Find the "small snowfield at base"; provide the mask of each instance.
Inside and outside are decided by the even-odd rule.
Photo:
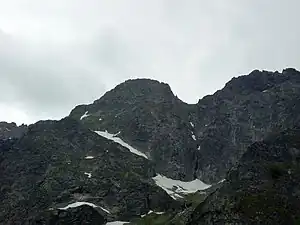
[[[187,182],[178,180],[174,180],[166,177],[159,174],[155,177],[151,178],[155,181],[156,185],[160,186],[163,189],[174,199],[184,198],[183,197],[183,196],[190,193],[194,193],[200,190],[205,190],[212,186],[207,184],[206,184],[200,180],[196,179],[192,181]]]
[[[103,137],[110,140],[114,141],[114,142],[119,144],[126,148],[131,152],[134,154],[144,157],[144,158],[148,159],[148,158],[145,154],[134,148],[122,140],[122,139],[116,136],[121,133],[119,132],[116,134],[111,134],[106,131],[94,131],[94,132]]]

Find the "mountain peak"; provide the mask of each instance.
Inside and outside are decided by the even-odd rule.
[[[165,85],[169,86],[168,84],[154,79],[146,78],[137,78],[133,79],[128,79],[116,86],[125,85],[137,85],[135,84],[141,85],[141,84],[150,86],[157,85]]]
[[[297,74],[299,76],[300,75],[300,71],[296,70],[298,69],[292,68],[287,68],[283,70],[282,73],[283,74]]]
[[[277,71],[273,72],[264,70],[260,71],[261,70],[254,70],[248,75],[244,75],[237,77],[232,78],[225,86],[225,90],[226,89],[233,91],[237,93],[249,94],[250,92],[257,91],[263,91],[273,87],[277,85],[281,85],[283,83],[287,81],[291,81],[292,80],[298,83],[300,83],[300,72],[295,69],[291,68],[287,68],[282,71],[282,73],[281,73]]]
[[[90,114],[96,113],[97,114],[101,114],[100,111],[131,111],[137,108],[149,108],[149,107],[163,104],[164,105],[171,105],[176,102],[181,102],[173,93],[169,85],[165,83],[150,79],[142,78],[144,79],[130,79],[118,85],[114,88],[107,92],[100,98],[96,100],[92,104],[86,105],[80,105],[76,107],[72,111],[70,115],[76,114],[75,119],[80,115],[81,117],[86,111]]]
[[[93,103],[97,103],[108,100],[110,101],[114,101],[118,100],[118,102],[132,100],[141,101],[145,100],[160,101],[163,99],[167,99],[174,98],[174,95],[169,85],[165,83],[156,80],[148,79],[142,78],[144,79],[130,79],[118,85],[113,89],[109,91],[105,94],[99,99]]]

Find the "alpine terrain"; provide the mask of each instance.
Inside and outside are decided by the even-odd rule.
[[[154,80],[146,79],[127,80],[106,93],[99,99],[88,105],[78,105],[64,118],[58,121],[48,120],[38,122],[29,126],[0,122],[0,224],[11,225],[49,225],[70,224],[115,225],[122,224],[149,225],[252,224],[300,224],[300,72],[289,67],[281,72],[257,71],[232,79],[220,90],[199,100],[197,104],[187,104],[174,95],[169,85]]]

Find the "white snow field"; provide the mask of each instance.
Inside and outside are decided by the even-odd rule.
[[[75,208],[83,205],[87,205],[92,207],[95,208],[100,208],[107,213],[110,214],[110,212],[106,209],[105,209],[102,207],[96,205],[92,203],[86,202],[76,202],[72,203],[62,208],[58,208],[61,210],[66,210],[70,208]]]
[[[167,192],[171,197],[175,199],[182,198],[182,195],[193,193],[199,190],[204,190],[212,186],[207,184],[206,184],[200,180],[196,179],[192,181],[187,182],[178,180],[174,180],[166,177],[162,175],[158,174],[158,175],[152,178],[158,186],[159,186]]]
[[[105,138],[113,141],[121,145],[126,148],[131,152],[134,154],[141,156],[147,159],[149,158],[145,155],[145,154],[134,148],[122,140],[122,139],[116,136],[121,133],[119,131],[117,134],[113,134],[109,133],[106,131],[96,131],[94,132],[101,136]]]

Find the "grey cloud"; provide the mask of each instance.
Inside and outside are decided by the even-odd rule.
[[[41,118],[49,117],[50,118],[56,118],[60,116],[65,115],[77,104],[93,100],[103,93],[105,89],[100,76],[91,74],[84,68],[63,59],[58,54],[50,57],[41,52],[37,54],[32,52],[24,47],[19,43],[14,43],[13,40],[8,40],[9,42],[6,48],[0,49],[0,87],[4,94],[0,95],[0,102],[13,105],[15,103],[28,111],[36,117]],[[18,46],[19,50],[14,47]]]
[[[300,4],[298,0],[289,0],[284,2],[280,0],[257,0],[249,1],[231,0],[227,1],[219,0],[212,1],[196,0],[185,1],[175,0],[165,0],[143,1],[135,0],[110,2],[112,1],[54,0],[45,5],[36,0],[29,0],[27,5],[23,3],[23,8],[18,6],[22,0],[13,0],[0,4],[0,29],[12,30],[9,35],[0,34],[0,87],[7,94],[0,97],[0,103],[14,105],[35,119],[65,116],[72,107],[80,103],[92,101],[117,84],[129,78],[146,77],[157,79],[169,83],[176,95],[188,102],[195,102],[204,95],[212,93],[223,86],[230,79],[241,74],[246,74],[255,69],[280,70],[286,67],[295,67],[299,69],[300,47],[300,28],[298,24],[300,17],[298,11]],[[9,25],[2,22],[10,21]]]

